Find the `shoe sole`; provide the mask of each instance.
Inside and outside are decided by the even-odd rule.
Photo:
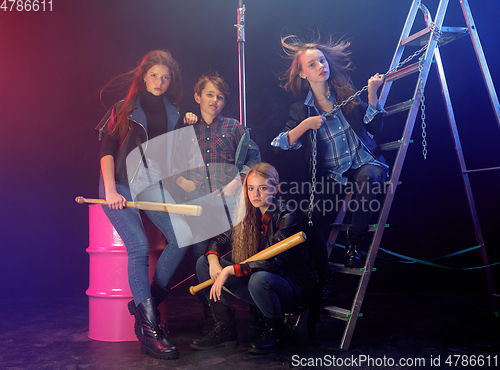
[[[201,350],[209,350],[223,347],[230,348],[236,347],[239,345],[238,340],[234,340],[234,341],[223,342],[213,346],[199,346],[194,344],[190,344],[189,347],[194,349]]]
[[[158,354],[151,351],[147,348],[143,347],[141,347],[141,352],[142,354],[146,354],[158,359],[166,359],[164,360],[173,359],[178,359],[179,357],[179,351],[174,351],[167,353]]]

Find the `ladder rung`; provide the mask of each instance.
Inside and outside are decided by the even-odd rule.
[[[456,27],[442,26],[441,29],[442,34],[437,45],[442,46],[458,39],[469,34],[469,29],[466,27]],[[430,28],[428,27],[402,40],[401,45],[422,46],[429,42],[429,36]]]
[[[394,81],[407,76],[411,74],[415,73],[419,71],[419,62],[415,63],[403,68],[401,68],[396,71],[386,75],[385,78],[385,82]]]
[[[333,223],[330,225],[331,229],[341,231],[347,231],[351,225],[349,224]],[[373,225],[369,225],[369,227],[367,231],[372,232],[376,231],[379,225],[377,224]],[[385,227],[388,227],[388,225],[385,225]]]
[[[397,141],[390,142],[382,144],[379,145],[380,150],[383,151],[395,150],[400,148],[401,146],[401,140],[397,140]]]
[[[430,27],[427,27],[422,30],[402,40],[401,43],[402,46],[407,45],[413,45],[422,46],[426,44],[428,42],[429,38],[428,36],[426,37],[431,31]]]
[[[404,111],[408,110],[412,107],[414,100],[415,99],[410,99],[410,100],[390,106],[386,108],[383,109],[390,115]]]
[[[500,170],[500,167],[489,167],[491,168],[475,169],[471,170],[467,170],[463,171],[463,173],[467,173],[482,172],[496,170]]]
[[[351,311],[339,307],[333,306],[326,306],[324,309],[325,313],[331,317],[333,317],[341,320],[348,321],[352,315]],[[361,313],[357,316],[360,317],[364,315]]]
[[[361,276],[362,275],[363,275],[365,269],[363,268],[350,268],[346,267],[342,264],[340,264],[329,262],[330,270],[340,273],[342,273]]]

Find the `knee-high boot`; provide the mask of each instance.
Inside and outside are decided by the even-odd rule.
[[[137,307],[137,312],[140,319],[140,323],[142,332],[141,343],[141,352],[148,354],[156,358],[163,359],[175,359],[179,357],[179,352],[177,348],[169,342],[167,335],[163,329],[159,325],[156,314],[156,306],[154,298],[149,298],[141,302]]]
[[[235,316],[233,310],[228,306],[219,302],[210,302],[216,322],[212,329],[206,335],[201,338],[192,340],[190,346],[192,348],[200,350],[207,350],[219,347],[232,347],[238,345],[238,339]]]

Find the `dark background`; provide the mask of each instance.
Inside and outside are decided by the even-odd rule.
[[[238,60],[235,24],[237,1],[161,0],[53,0],[53,11],[21,12],[0,10],[0,150],[2,210],[1,215],[0,298],[47,298],[83,296],[88,286],[88,207],[74,203],[75,195],[98,198],[99,144],[94,128],[111,104],[123,97],[124,91],[108,91],[104,96],[105,109],[99,101],[99,91],[110,79],[135,67],[142,56],[152,49],[168,48],[181,66],[184,94],[181,105],[183,111],[196,109],[191,88],[202,74],[218,71],[230,85],[232,96],[223,113],[238,119]],[[361,88],[372,74],[387,71],[411,4],[410,0],[246,0],[246,31],[247,122],[265,160],[277,166],[283,181],[293,181],[303,153],[275,156],[268,143],[281,129],[294,98],[280,89],[277,75],[288,67],[288,61],[281,56],[280,35],[291,33],[308,38],[319,33],[325,39],[330,35],[350,41],[355,70],[351,74],[354,84]],[[433,258],[476,245],[473,230],[436,73],[432,68],[426,90],[428,159],[423,161],[418,119],[401,179],[381,247],[417,258]],[[496,166],[500,165],[499,132],[469,38],[464,38],[441,49],[467,162],[469,168]],[[397,263],[380,259],[377,263],[378,270],[370,284],[370,292],[425,291],[460,291],[487,292],[483,270],[460,271]],[[498,226],[498,185],[500,177],[498,172],[470,175],[491,263],[500,261]],[[499,85],[498,19],[500,4],[497,0],[471,0],[470,4],[494,82]],[[402,114],[388,117],[381,142],[399,138],[406,116]],[[480,266],[479,252],[475,252],[437,262],[456,268]],[[414,79],[393,85],[388,104],[409,99],[415,86]],[[459,3],[452,0],[443,25],[465,26]],[[425,2],[434,15],[439,1]],[[185,261],[186,267],[178,279],[184,278],[191,269],[190,261]],[[415,30],[424,27],[420,12]],[[492,270],[498,276],[499,266]],[[388,155],[389,164],[395,159]]]

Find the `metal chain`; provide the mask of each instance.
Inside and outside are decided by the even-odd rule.
[[[421,123],[422,133],[422,152],[424,160],[426,160],[428,151],[427,148],[427,143],[426,139],[427,135],[426,130],[425,97],[424,92],[424,83],[422,75],[425,60],[423,54],[419,59],[419,68],[418,89],[420,96]],[[438,29],[436,24],[433,22],[430,27],[434,37],[438,42],[442,35],[442,31]],[[428,44],[424,45],[427,49]]]
[[[422,75],[423,67],[425,61],[423,55],[419,60],[419,70],[418,89],[420,96],[421,121],[422,135],[422,139],[423,155],[425,161],[427,156],[426,126],[426,122],[425,107],[424,84]]]
[[[308,224],[309,226],[313,226],[312,216],[312,212],[314,204],[314,198],[316,182],[317,160],[317,130],[313,130],[313,137],[312,160],[312,185],[309,204],[308,211]]]
[[[308,222],[309,226],[313,226],[312,217],[312,213],[314,202],[314,196],[316,184],[317,160],[317,130],[313,130],[312,166],[312,185],[308,210]],[[422,72],[424,60],[422,55],[419,60],[419,90],[421,98],[422,140],[424,160],[426,159],[427,151],[425,113],[425,102]],[[334,113],[338,110],[356,98],[364,91],[368,90],[368,84],[341,103],[336,105],[329,111],[321,115],[325,117],[335,114]],[[385,76],[394,72],[402,66],[427,50],[429,44],[427,44],[400,63],[396,66],[386,72]],[[430,27],[433,36],[438,42],[442,35],[442,31],[438,29],[437,25],[433,22]]]

